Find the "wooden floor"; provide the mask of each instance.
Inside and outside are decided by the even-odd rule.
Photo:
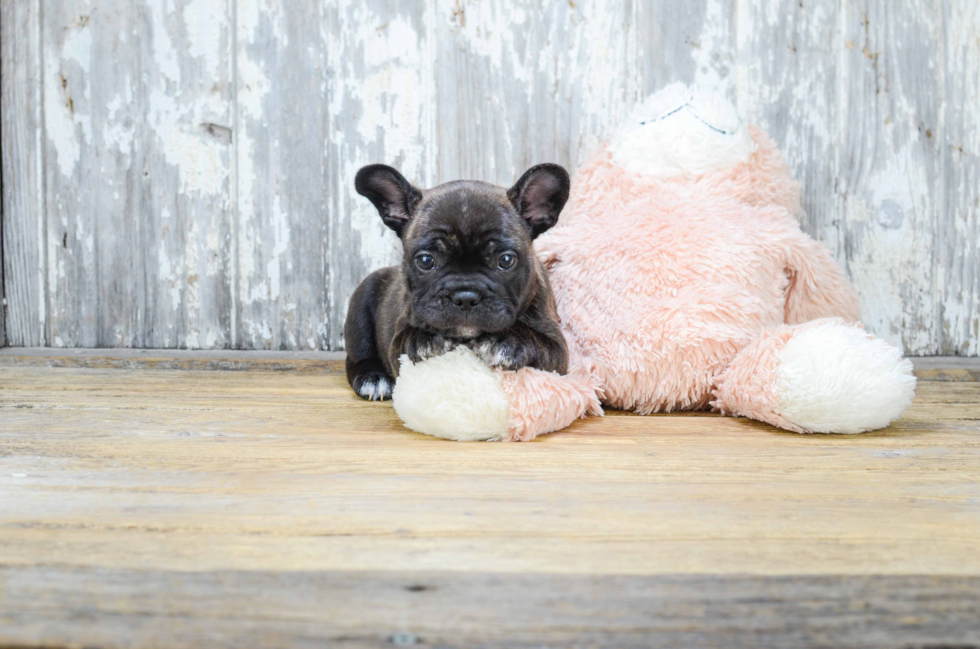
[[[98,356],[20,355],[0,354],[0,647],[362,647],[385,646],[496,647],[980,647],[980,389],[975,366],[922,368],[922,379],[914,406],[886,431],[858,436],[801,436],[745,420],[698,414],[640,417],[610,412],[529,444],[452,443],[404,430],[388,403],[361,402],[347,388],[339,362],[297,357]]]

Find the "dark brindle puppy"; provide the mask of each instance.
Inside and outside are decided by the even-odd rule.
[[[545,270],[533,252],[532,240],[555,224],[568,196],[569,178],[564,168],[547,163],[530,168],[510,190],[477,181],[450,182],[428,190],[418,190],[391,167],[376,164],[362,168],[356,176],[355,189],[374,204],[386,225],[399,234],[405,251],[401,265],[375,271],[363,281],[352,296],[345,328],[347,378],[357,394],[366,399],[389,399],[402,353],[415,362],[444,353],[459,345],[467,345],[491,366],[513,369],[528,366],[563,373],[567,371],[567,348],[557,320],[555,303]]]

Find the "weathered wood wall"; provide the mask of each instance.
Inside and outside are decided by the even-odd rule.
[[[720,86],[778,140],[805,186],[806,230],[831,247],[859,290],[868,328],[918,354],[980,355],[980,4],[975,0],[629,0],[546,2],[511,0],[2,0],[3,254],[7,341],[10,345],[340,349],[346,301],[360,277],[398,257],[398,243],[351,185],[359,165],[387,161],[424,186],[463,176],[510,184],[526,166],[549,159],[573,167],[647,94],[674,80]]]

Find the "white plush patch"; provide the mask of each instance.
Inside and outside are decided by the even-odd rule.
[[[793,337],[782,349],[776,383],[779,399],[779,412],[788,421],[811,432],[852,434],[883,428],[899,416],[912,401],[916,382],[911,361],[902,358],[900,350],[854,326],[835,323],[829,323],[804,330]]]
[[[662,177],[681,175],[700,175],[710,171],[730,168],[746,160],[755,151],[756,146],[734,106],[720,94],[703,92],[680,83],[675,83],[652,95],[633,111],[631,116],[609,142],[609,150],[615,163],[633,173]]]
[[[388,379],[384,378],[380,378],[375,381],[369,380],[365,380],[361,385],[358,392],[361,397],[370,400],[383,400],[389,397],[392,391],[392,386]]]
[[[393,400],[394,409],[407,427],[421,433],[458,441],[498,440],[508,433],[510,406],[496,374],[474,353],[466,347],[458,347],[448,353],[414,364],[405,356],[401,357],[400,373],[394,389]]]

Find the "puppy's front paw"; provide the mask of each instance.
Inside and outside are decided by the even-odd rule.
[[[357,395],[366,400],[375,401],[386,400],[391,398],[394,381],[387,373],[376,371],[369,371],[356,376],[353,382],[352,386]]]
[[[511,370],[518,369],[526,365],[525,354],[515,345],[507,340],[498,340],[490,338],[484,338],[473,342],[469,346],[488,366]]]
[[[454,342],[437,334],[432,334],[425,332],[419,331],[407,339],[404,351],[412,362],[419,362],[448,352],[455,348]]]

